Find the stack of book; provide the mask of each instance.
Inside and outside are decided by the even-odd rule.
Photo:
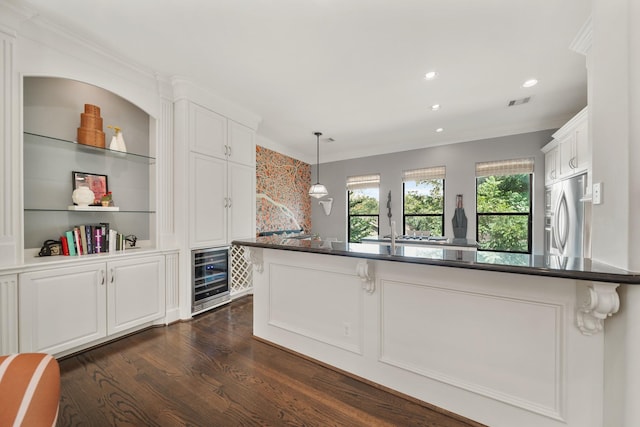
[[[66,256],[73,256],[104,253],[124,250],[125,246],[125,239],[123,235],[114,230],[110,229],[109,223],[102,223],[90,225],[79,225],[68,231],[60,238],[62,245],[62,253]]]

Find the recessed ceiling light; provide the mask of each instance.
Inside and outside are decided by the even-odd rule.
[[[523,84],[522,87],[527,88],[535,86],[538,82],[538,80],[536,79],[528,79],[530,80],[526,80]]]
[[[426,73],[424,78],[427,80],[432,80],[437,77],[438,73],[435,71],[431,71]]]
[[[440,109],[440,104],[435,104],[431,106],[431,110],[434,111],[436,111]]]
[[[437,128],[435,131],[438,133],[442,132],[445,130],[442,128]]]

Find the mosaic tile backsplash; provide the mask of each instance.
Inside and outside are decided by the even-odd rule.
[[[311,201],[308,195],[308,190],[311,184],[311,169],[309,164],[303,162],[260,146],[256,146],[256,201],[257,233],[272,231],[302,229],[306,232],[311,232]]]

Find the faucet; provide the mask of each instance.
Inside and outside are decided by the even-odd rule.
[[[391,249],[392,255],[395,255],[396,251],[396,232],[395,228],[396,226],[396,222],[392,220],[391,223]]]

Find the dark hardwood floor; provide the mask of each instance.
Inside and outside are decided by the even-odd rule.
[[[60,413],[57,426],[356,426],[417,426],[466,427],[480,425],[441,413],[349,377],[273,346],[252,338],[252,297],[248,296],[235,301],[228,305],[196,317],[192,321],[176,323],[166,327],[152,328],[60,361],[62,380]]]

